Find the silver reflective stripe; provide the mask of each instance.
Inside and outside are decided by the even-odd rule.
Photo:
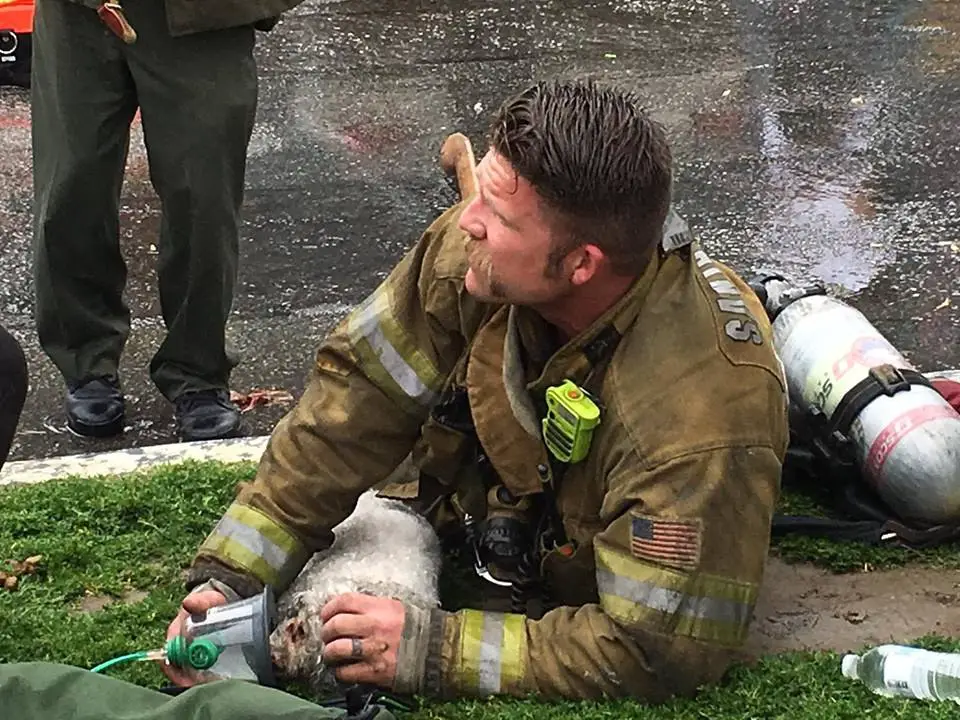
[[[504,631],[504,616],[499,613],[487,613],[484,617],[479,660],[478,677],[478,689],[481,695],[492,694],[498,694],[501,689],[501,650],[503,645]]]
[[[437,399],[437,394],[430,390],[420,379],[416,373],[383,335],[378,325],[366,333],[366,338],[378,356],[383,367],[400,388],[410,397],[423,405],[433,405]]]
[[[264,561],[280,575],[283,571],[286,565],[290,560],[290,555],[285,551],[258,531],[226,514],[221,518],[212,534],[226,538],[240,545]]]
[[[708,278],[712,277],[716,275],[722,274],[722,270],[715,266],[705,269],[703,272],[704,277]]]
[[[709,282],[710,287],[719,295],[726,295],[739,296],[740,294],[739,290],[733,283],[728,280],[714,280]]]
[[[651,583],[617,575],[608,570],[598,568],[597,573],[598,589],[601,595],[612,595],[652,610],[670,615],[678,615],[692,618],[729,623],[738,626],[746,625],[751,616],[753,608],[750,604],[724,599],[691,596],[677,591],[659,587]]]
[[[377,306],[385,301],[380,294],[376,294],[358,308],[350,323],[354,331],[366,340],[376,354],[383,368],[403,391],[406,395],[422,405],[429,406],[436,402],[438,395],[423,382],[415,371],[385,336],[379,322],[381,313],[386,309]]]

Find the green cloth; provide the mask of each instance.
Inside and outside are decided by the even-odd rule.
[[[20,720],[336,720],[345,714],[343,710],[322,707],[281,691],[238,680],[225,680],[195,687],[175,697],[72,666],[48,663],[19,663],[0,666],[0,706],[3,717]],[[375,720],[393,720],[389,712],[381,710]]]

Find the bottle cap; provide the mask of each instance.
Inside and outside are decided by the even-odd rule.
[[[843,657],[842,662],[842,672],[843,676],[852,679],[859,679],[859,672],[858,674],[860,660],[859,656],[855,654],[848,654]]]
[[[220,653],[220,648],[209,638],[202,637],[193,640],[189,645],[188,656],[188,662],[191,667],[196,670],[207,670],[217,663]]]
[[[220,648],[208,638],[197,638],[189,641],[182,636],[177,636],[170,639],[166,644],[165,651],[168,661],[173,665],[184,669],[205,670],[213,666],[216,662],[220,654]]]

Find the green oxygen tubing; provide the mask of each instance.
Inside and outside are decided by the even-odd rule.
[[[168,661],[177,667],[201,671],[209,669],[216,663],[221,653],[222,649],[211,640],[205,637],[197,638],[191,641],[181,636],[176,636],[167,641],[163,649],[148,651],[141,651],[120,656],[106,661],[92,668],[90,672],[99,673],[113,666],[126,662],[155,661]]]

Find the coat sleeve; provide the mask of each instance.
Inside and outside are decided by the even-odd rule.
[[[235,500],[200,547],[188,578],[188,587],[216,576],[246,594],[267,583],[281,592],[295,577],[311,554],[332,544],[332,529],[351,513],[359,496],[392,473],[412,448],[422,424],[459,357],[482,309],[463,290],[464,253],[462,232],[456,228],[459,207],[452,208],[434,222],[379,287],[340,323],[319,349],[304,394],[273,431],[253,482],[241,486]]]
[[[718,680],[735,659],[747,635],[768,549],[770,524],[779,486],[782,449],[769,446],[718,447],[678,457],[647,470],[632,461],[611,479],[604,503],[605,529],[577,551],[594,553],[598,602],[577,607],[557,607],[536,621],[517,615],[466,610],[442,616],[431,638],[426,667],[439,667],[436,686],[424,689],[445,696],[535,693],[546,697],[585,698],[628,696],[654,702],[695,691],[698,686]]]

